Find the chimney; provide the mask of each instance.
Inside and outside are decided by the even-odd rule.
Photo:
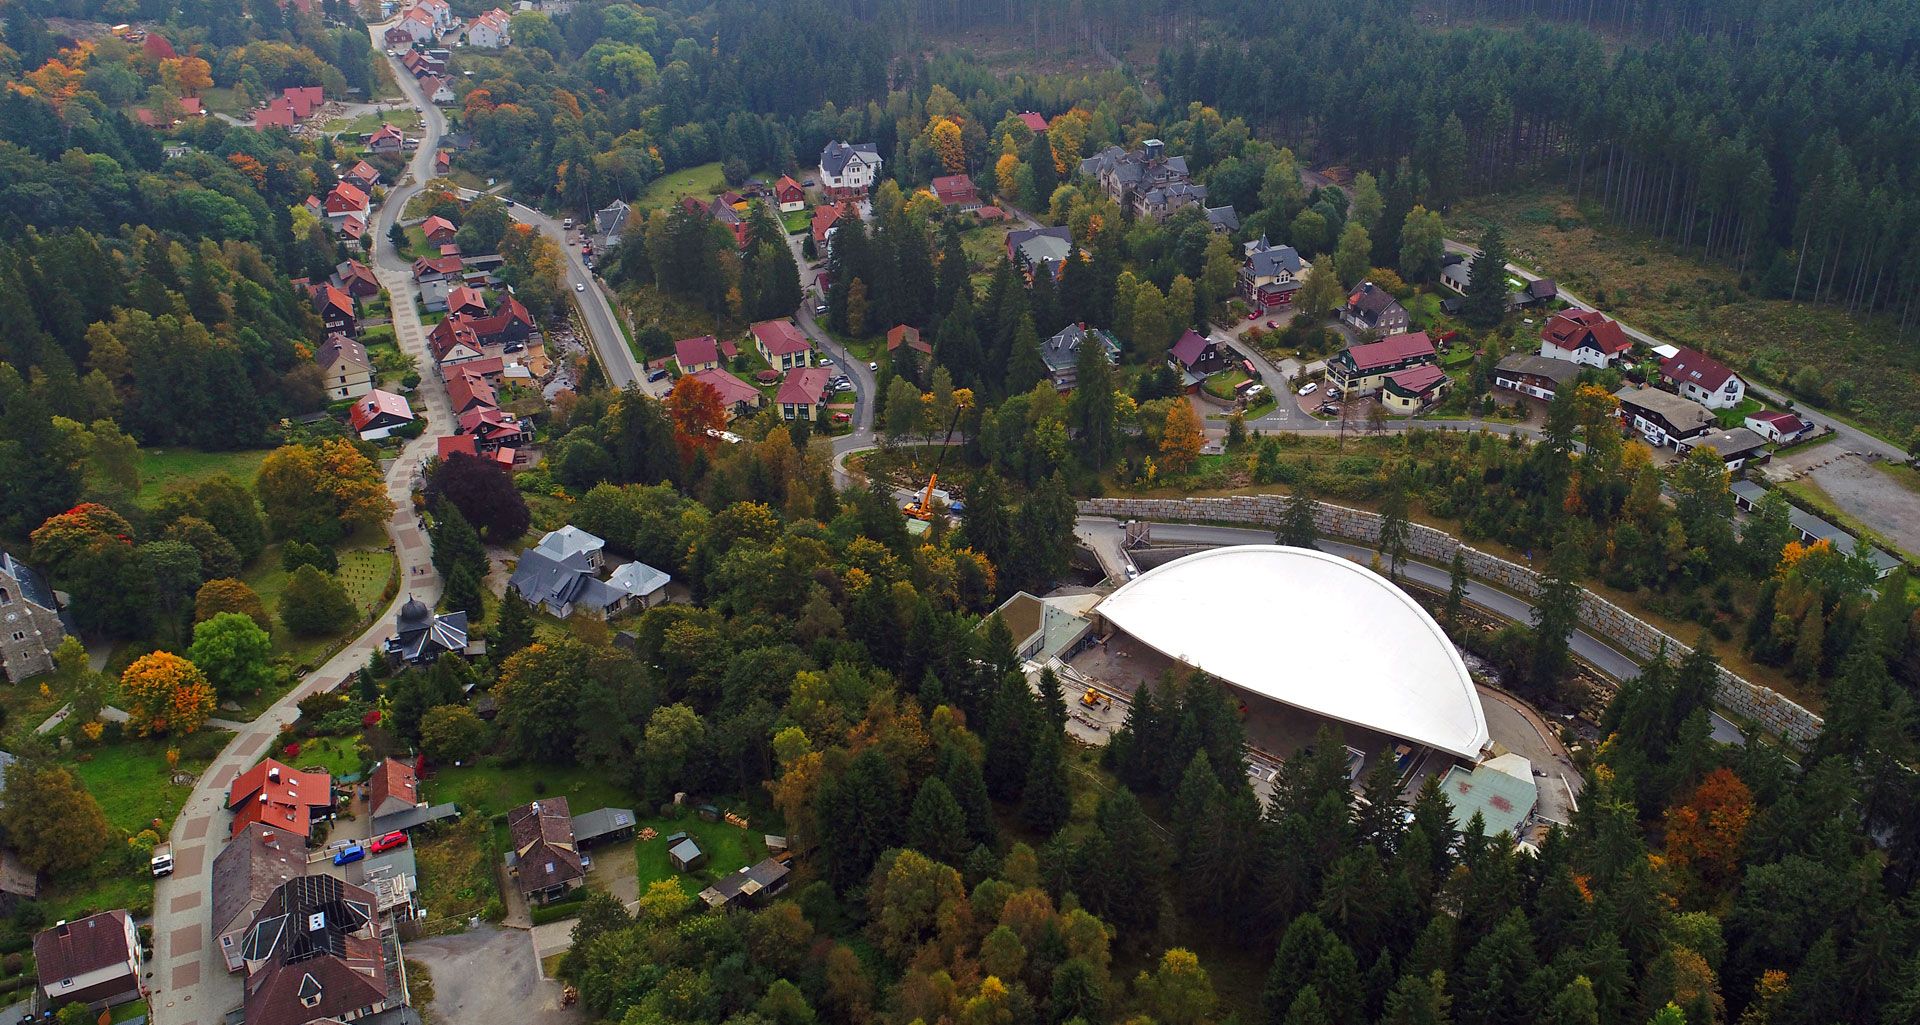
[[[258,795],[258,802],[263,805],[269,803],[269,797],[264,792]]]
[[[56,923],[57,936],[66,937],[70,935],[70,930],[69,923],[65,920],[61,920]]]
[[[268,779],[273,782],[279,782],[281,778],[280,769],[276,766],[269,768]]]

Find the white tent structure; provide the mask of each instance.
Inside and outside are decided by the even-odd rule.
[[[1115,591],[1095,610],[1107,623],[1166,656],[1242,689],[1329,718],[1471,759],[1477,758],[1490,741],[1486,719],[1471,677],[1450,640],[1427,613],[1393,583],[1359,565],[1319,551],[1271,545],[1225,547],[1187,556],[1146,572]]]

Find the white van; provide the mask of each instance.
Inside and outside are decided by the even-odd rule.
[[[1300,387],[1297,394],[1304,396],[1312,394],[1318,389],[1318,382],[1310,382]]]

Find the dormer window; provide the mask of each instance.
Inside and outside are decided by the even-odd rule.
[[[309,1009],[317,1008],[321,1000],[322,988],[317,979],[309,973],[304,975],[297,990],[297,996],[302,1006]]]

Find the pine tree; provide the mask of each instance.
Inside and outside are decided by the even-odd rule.
[[[480,622],[484,617],[484,604],[481,587],[470,567],[463,564],[456,567],[447,581],[441,601],[447,611],[466,611],[470,622]]]
[[[496,664],[500,664],[532,642],[534,624],[532,607],[516,592],[509,588],[501,602],[499,618],[489,635],[489,655]]]
[[[1571,542],[1564,541],[1557,545],[1549,558],[1547,572],[1534,599],[1533,638],[1529,679],[1536,694],[1553,695],[1562,684],[1570,668],[1569,639],[1577,624],[1582,590],[1578,581],[1581,555]]]
[[[1503,234],[1497,225],[1489,225],[1482,239],[1480,251],[1471,261],[1470,278],[1462,303],[1462,317],[1472,326],[1485,329],[1497,326],[1505,317],[1509,296],[1506,278],[1507,258]]]
[[[1011,340],[1003,392],[1008,395],[1022,395],[1047,377],[1047,369],[1040,352],[1040,342],[1032,316],[1022,310]]]
[[[1303,481],[1295,485],[1285,504],[1283,521],[1275,539],[1278,544],[1298,548],[1311,549],[1317,547],[1318,533],[1315,517],[1316,502],[1308,485]]]
[[[1378,540],[1378,549],[1387,560],[1390,578],[1396,579],[1408,556],[1408,511],[1409,501],[1406,481],[1402,474],[1397,473],[1389,480],[1388,491],[1382,506],[1381,521]]]
[[[1316,988],[1309,984],[1300,990],[1290,1005],[1283,1021],[1283,1025],[1334,1025],[1334,1021],[1324,1005]]]
[[[985,777],[989,792],[997,799],[1005,801],[1015,800],[1022,794],[1035,752],[1038,713],[1026,684],[1016,671],[1002,674],[987,715]]]
[[[1026,163],[1032,172],[1033,193],[1029,196],[1022,197],[1034,214],[1044,216],[1054,191],[1059,183],[1059,173],[1050,140],[1044,132],[1035,133],[1029,143],[1026,155]]]
[[[1446,977],[1444,972],[1437,970],[1424,977],[1410,973],[1401,978],[1387,997],[1380,1025],[1450,1025],[1452,999],[1446,992]]]
[[[1103,470],[1113,459],[1118,443],[1118,433],[1115,412],[1116,387],[1114,369],[1101,338],[1089,332],[1076,353],[1076,382],[1068,403],[1069,420],[1075,434],[1079,456],[1083,465],[1097,472]]]
[[[968,834],[965,814],[949,788],[937,775],[922,782],[912,805],[907,824],[907,843],[933,859],[957,866],[974,844]]]
[[[1050,666],[1042,668],[1038,683],[1039,699],[1041,712],[1052,725],[1053,730],[1057,732],[1065,730],[1067,719],[1067,705],[1065,696],[1058,677]]]
[[[1028,826],[1043,836],[1050,837],[1067,823],[1071,810],[1071,796],[1064,756],[1065,739],[1061,733],[1048,729],[1035,747],[1023,795],[1022,818]]]
[[[1449,587],[1443,608],[1443,614],[1449,627],[1458,627],[1468,587],[1469,580],[1462,547],[1456,547],[1450,564]]]

